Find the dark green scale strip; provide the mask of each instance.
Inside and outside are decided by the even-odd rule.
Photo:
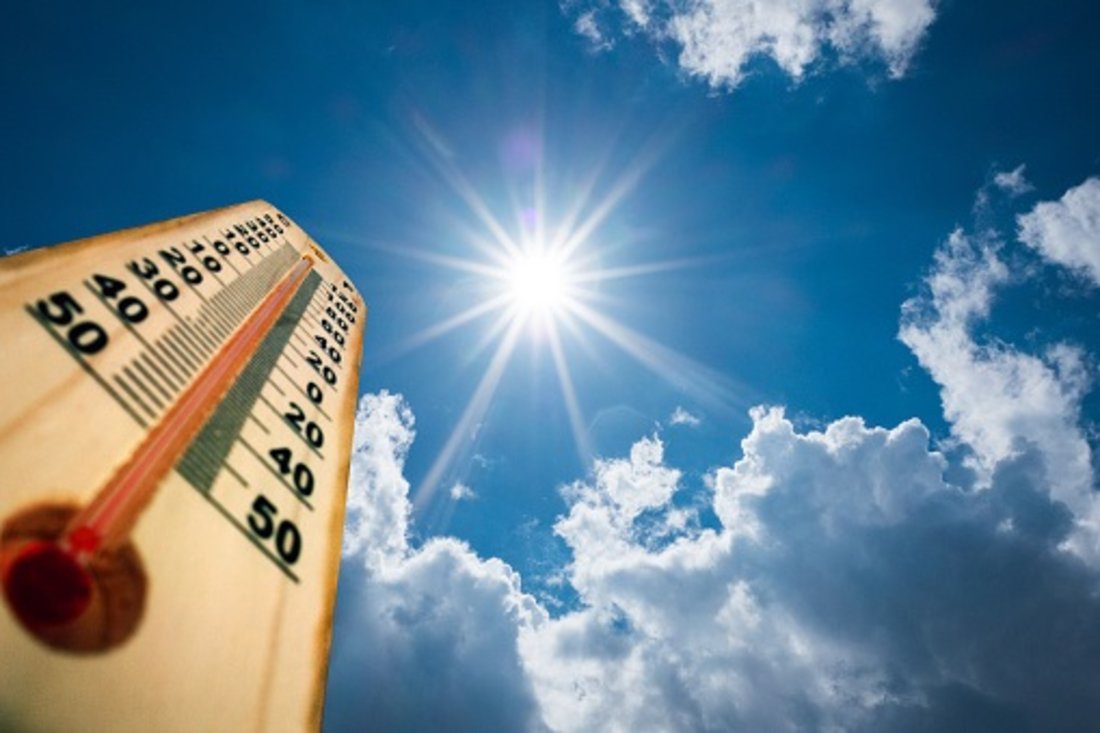
[[[176,466],[176,470],[198,490],[208,492],[268,379],[314,293],[321,283],[321,276],[311,270],[293,298],[244,369]]]

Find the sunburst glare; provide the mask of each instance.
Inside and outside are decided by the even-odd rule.
[[[589,350],[588,335],[596,335],[698,402],[726,409],[739,402],[734,384],[727,378],[613,319],[598,308],[602,283],[698,266],[704,261],[691,258],[601,267],[602,254],[592,238],[641,178],[650,156],[641,156],[610,187],[606,198],[592,200],[596,177],[584,184],[560,221],[547,223],[541,178],[536,180],[534,200],[514,212],[518,232],[513,233],[493,214],[494,209],[456,168],[449,156],[436,154],[438,143],[426,144],[428,157],[481,226],[472,230],[457,225],[468,253],[465,257],[405,248],[398,253],[481,280],[483,296],[460,311],[407,337],[395,353],[420,347],[455,330],[489,319],[470,350],[475,354],[491,347],[493,355],[457,422],[415,493],[414,504],[424,506],[444,480],[462,479],[462,458],[470,453],[508,365],[526,330],[537,342],[547,345],[579,458],[585,463],[592,457],[582,397],[578,392],[563,336],[584,337],[580,346]],[[416,121],[428,143],[439,139],[423,120]]]

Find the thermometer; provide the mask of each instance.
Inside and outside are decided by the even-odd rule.
[[[319,726],[339,558],[353,419],[366,308],[357,290],[317,243],[281,212],[261,201],[0,259],[0,381],[5,385],[0,410],[0,730],[316,730]]]

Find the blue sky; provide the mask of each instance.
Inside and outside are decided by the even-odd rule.
[[[280,3],[128,8],[44,3],[11,9],[0,33],[2,245],[29,248],[255,198],[270,199],[318,239],[354,279],[370,305],[346,548],[333,643],[325,729],[616,730],[1083,730],[1100,725],[1100,507],[1096,495],[1100,154],[1096,3],[967,3],[945,0],[570,0],[563,2]],[[565,307],[519,325],[507,360],[493,310],[445,332],[435,326],[510,291],[475,268],[503,246],[551,245],[574,236],[588,319]],[[556,352],[544,321],[561,333]]]

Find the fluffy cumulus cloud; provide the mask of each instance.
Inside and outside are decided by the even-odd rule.
[[[1100,178],[1092,177],[1081,184],[1066,191],[1060,200],[1040,203],[1030,212],[1018,217],[1020,239],[1050,261],[1067,267],[1096,284],[1100,284]]]
[[[839,420],[820,432],[800,434],[779,409],[759,409],[738,461],[712,476],[719,528],[686,530],[654,550],[652,533],[666,530],[613,498],[618,485],[599,472],[556,528],[575,553],[568,575],[587,606],[522,635],[523,655],[549,727],[561,730],[818,730],[1073,729],[1100,714],[1100,682],[1087,671],[1100,659],[1095,574],[1056,548],[1069,530],[1069,513],[1033,487],[1043,479],[1041,463],[1022,455],[1000,468],[991,491],[965,491],[944,482],[945,458],[928,448],[928,431],[914,419],[892,429],[870,428],[854,417]],[[651,463],[630,479],[653,497],[667,490]]]
[[[407,547],[409,485],[403,474],[405,458],[415,436],[413,413],[400,396],[383,391],[378,394],[365,395],[360,402],[356,417],[355,443],[351,463],[351,480],[347,500],[346,529],[344,535],[344,554],[362,554],[369,568],[378,568],[388,561],[403,556]]]
[[[354,640],[333,650],[325,729],[340,730],[539,730],[541,715],[517,650],[520,630],[539,628],[546,612],[521,589],[519,576],[500,560],[479,558],[463,543],[451,538],[435,538],[414,549],[409,541],[409,484],[403,477],[404,460],[415,435],[413,415],[401,396],[383,392],[363,397],[356,417],[345,548],[348,564],[343,575],[338,621],[352,628],[343,638]]]
[[[674,43],[679,49],[679,64],[686,73],[703,78],[714,88],[731,88],[740,83],[753,59],[767,56],[792,78],[799,79],[828,51],[847,61],[875,58],[883,61],[892,76],[903,76],[935,15],[935,0],[687,0],[622,0],[614,5],[603,0],[597,3],[571,3],[566,6],[577,13],[576,30],[587,37],[603,40],[618,29],[627,34],[642,32],[659,44]]]
[[[554,528],[573,553],[564,575],[580,596],[581,608],[553,618],[521,589],[520,580],[502,561],[479,559],[459,541],[439,538],[395,552],[387,562],[363,572],[347,568],[342,616],[351,642],[335,649],[326,728],[359,730],[366,721],[379,729],[638,730],[1075,730],[1100,717],[1100,604],[1095,571],[1058,548],[1073,531],[1073,513],[1043,490],[1047,467],[1034,447],[999,463],[986,490],[964,489],[944,481],[945,457],[930,448],[928,431],[915,419],[886,430],[846,417],[819,431],[800,433],[778,408],[756,410],[739,459],[709,476],[717,527],[677,520],[674,499],[684,477],[665,463],[661,439],[642,438],[627,457],[597,463],[590,478],[563,490],[571,505]],[[365,398],[359,425],[387,422],[409,429],[399,397]],[[356,474],[353,490],[371,496],[377,471]],[[348,562],[369,558],[359,549]]]
[[[978,339],[974,332],[988,317],[998,290],[1013,278],[999,252],[1004,245],[991,233],[971,235],[958,228],[936,252],[935,264],[925,282],[926,292],[904,303],[900,337],[940,387],[944,413],[951,424],[952,434],[971,452],[969,464],[978,471],[980,485],[988,485],[995,470],[1007,460],[1030,451],[1045,462],[1045,491],[1072,510],[1079,530],[1066,541],[1083,557],[1100,563],[1100,502],[1094,489],[1091,449],[1081,422],[1081,402],[1090,385],[1090,366],[1082,349],[1065,341],[1048,344],[1041,353],[1029,353],[998,339]]]
[[[643,436],[624,457],[596,460],[588,477],[561,488],[567,506],[553,528],[572,558],[559,575],[577,596],[572,609],[551,613],[523,590],[520,577],[501,560],[480,558],[457,539],[409,540],[408,483],[400,476],[413,435],[413,417],[400,397],[383,393],[364,397],[358,418],[344,587],[337,620],[348,630],[334,652],[326,728],[341,729],[894,731],[1076,731],[1093,729],[1100,715],[1100,570],[1096,548],[1094,480],[1081,410],[1090,368],[1080,347],[1055,342],[1033,353],[981,334],[998,294],[1021,276],[1009,269],[1008,244],[989,233],[974,235],[959,229],[939,247],[921,293],[903,306],[900,336],[938,384],[953,437],[938,451],[919,419],[884,428],[848,416],[816,430],[800,431],[779,407],[756,407],[738,458],[706,475],[709,519],[679,496],[696,496],[694,479],[666,463],[662,435]],[[971,470],[957,470],[962,455]]]
[[[945,414],[955,435],[974,451],[977,466],[988,476],[1000,462],[1032,443],[1053,460],[1051,467],[1060,498],[1070,501],[1075,494],[1087,494],[1092,485],[1088,446],[1078,425],[1081,399],[1088,384],[1082,352],[1068,343],[1053,344],[1043,354],[1031,355],[998,340],[977,341],[972,332],[988,315],[998,287],[1010,279],[1009,269],[997,255],[998,244],[956,229],[936,254],[936,264],[926,281],[927,293],[905,302],[900,337],[940,385]]]

